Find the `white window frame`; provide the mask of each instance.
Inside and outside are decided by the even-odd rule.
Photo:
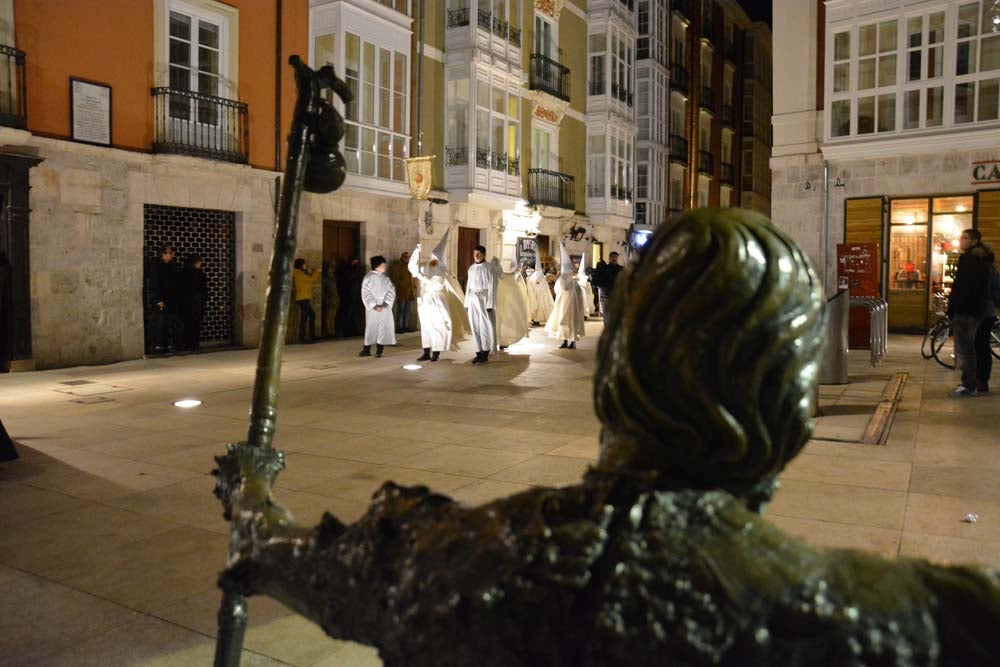
[[[211,0],[154,0],[154,79],[158,87],[169,87],[169,17],[172,10],[219,24],[220,28],[219,97],[238,100],[239,9]]]
[[[349,131],[342,144],[342,152],[349,165],[347,186],[355,189],[400,195],[408,192],[405,173],[405,159],[409,156],[411,147],[411,73],[413,65],[411,49],[411,18],[390,6],[377,2],[332,2],[310,7],[310,64],[317,67],[315,47],[316,38],[334,34],[334,67],[339,77],[349,81],[346,65],[347,33],[355,35],[359,38],[358,92],[353,103],[358,112],[356,117],[351,118],[340,99],[333,94],[330,98],[333,104],[344,117]],[[365,42],[374,46],[374,103],[371,123],[364,120],[364,60]],[[390,83],[388,87],[389,110],[388,127],[381,126],[379,93],[381,88],[379,65],[381,50],[388,50]],[[396,92],[394,85],[397,54],[406,58],[402,78],[402,127],[400,132],[394,125],[393,111]],[[380,135],[388,135],[387,155],[380,154]],[[388,176],[379,176],[380,161],[388,160]],[[373,173],[364,173],[363,161],[373,159]],[[372,146],[367,151],[366,132],[375,134]],[[355,139],[350,136],[352,126],[357,128]]]
[[[863,18],[827,23],[826,29],[824,129],[824,142],[831,144],[861,140],[870,141],[960,130],[974,130],[991,129],[1000,126],[1000,108],[996,118],[980,119],[980,82],[1000,79],[1000,68],[981,72],[983,4],[989,0],[957,0],[949,3],[939,2],[908,11],[892,10],[869,15]],[[880,48],[876,47],[876,88],[858,90],[859,44],[861,26],[876,25],[890,20],[897,20],[897,61],[895,85],[878,87],[878,60]],[[976,41],[975,72],[957,75],[958,27],[959,7],[977,4],[978,35],[960,41]],[[972,102],[973,121],[958,123],[955,118],[957,85],[972,82],[975,86]],[[858,132],[858,101],[871,96],[875,98],[876,114],[874,132],[862,134]],[[878,132],[878,102],[881,95],[895,95],[895,121],[893,131]],[[850,124],[848,135],[833,136],[833,105],[839,102],[849,104]],[[944,41],[929,45],[930,15],[944,11]],[[833,93],[834,67],[843,62],[848,62],[850,77],[848,90]],[[846,32],[850,35],[850,60],[834,62],[835,35]],[[941,123],[928,125],[928,100],[930,92],[939,90],[941,95]],[[919,95],[916,126],[905,127],[908,95]],[[909,20],[922,16],[920,46],[909,47]],[[909,53],[919,51],[921,55],[920,79],[909,81]],[[930,48],[941,48],[941,76],[928,72]]]

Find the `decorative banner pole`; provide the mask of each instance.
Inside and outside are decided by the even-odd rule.
[[[274,476],[284,465],[282,453],[273,450],[272,443],[275,430],[281,365],[286,329],[286,313],[290,304],[300,202],[303,189],[316,193],[329,193],[339,188],[346,178],[345,163],[337,148],[344,133],[343,119],[322,96],[324,89],[332,89],[346,105],[353,98],[346,84],[337,78],[331,65],[314,71],[294,54],[289,61],[295,72],[297,96],[275,231],[265,315],[260,342],[247,441],[229,448],[229,454],[216,460],[221,468],[216,473],[220,480],[216,492],[227,506],[226,518],[234,523],[231,535],[230,557],[244,536],[237,516],[243,503],[258,504],[267,499]],[[239,590],[225,589],[218,617],[219,627],[215,659],[215,667],[235,667],[239,665],[248,617],[246,598]],[[252,462],[256,473],[243,476],[234,488],[226,483],[226,472],[237,461]]]

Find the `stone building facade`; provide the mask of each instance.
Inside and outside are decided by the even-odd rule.
[[[888,300],[891,328],[919,332],[934,316],[936,293],[947,294],[961,228],[978,227],[986,240],[1000,243],[1000,178],[991,178],[991,168],[1000,162],[1000,8],[988,0],[946,3],[897,1],[877,3],[848,0],[809,2],[776,0],[774,10],[774,81],[774,128],[772,216],[776,223],[790,232],[823,270],[828,295],[836,290],[836,245],[843,242],[879,244],[880,252],[880,294]]]

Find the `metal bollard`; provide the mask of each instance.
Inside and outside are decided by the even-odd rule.
[[[827,305],[826,340],[820,364],[819,384],[846,384],[848,380],[848,329],[850,306],[850,299],[848,290],[843,290],[829,299]]]

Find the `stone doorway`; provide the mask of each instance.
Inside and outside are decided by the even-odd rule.
[[[29,210],[29,169],[39,163],[41,159],[24,155],[0,154],[0,371],[23,370],[33,370],[32,338],[30,298]]]
[[[235,212],[229,211],[155,205],[146,204],[144,208],[144,265],[146,269],[144,285],[148,284],[148,268],[159,259],[161,247],[165,244],[172,244],[176,250],[174,266],[180,273],[188,258],[196,254],[202,257],[208,280],[208,297],[202,322],[200,341],[202,347],[216,347],[233,345],[234,339],[235,267]],[[150,353],[152,346],[152,332],[146,294],[144,289],[144,312],[146,352]]]

